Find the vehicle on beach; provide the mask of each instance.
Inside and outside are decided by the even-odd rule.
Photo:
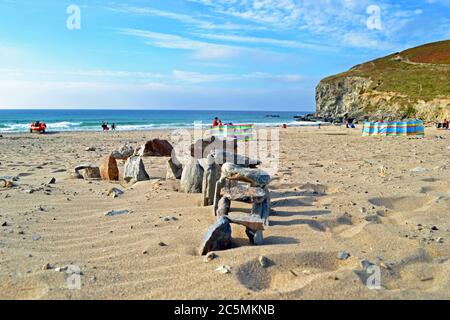
[[[45,133],[46,129],[47,128],[45,123],[44,122],[36,121],[37,122],[33,122],[30,126],[30,133],[37,132],[41,133]]]

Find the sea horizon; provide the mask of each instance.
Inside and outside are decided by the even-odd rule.
[[[298,111],[281,111],[271,110],[257,111],[235,110],[212,110],[178,109],[165,110],[161,109],[1,109],[0,114],[0,133],[7,133],[28,132],[30,124],[35,121],[41,121],[47,123],[47,130],[56,132],[63,131],[100,131],[102,122],[107,122],[110,127],[114,123],[118,131],[130,131],[187,128],[192,128],[195,123],[201,122],[202,126],[210,126],[215,116],[219,117],[223,123],[244,124],[254,124],[258,126],[279,126],[285,124],[291,126],[311,125],[313,123],[297,122],[294,116],[309,114],[314,112]]]

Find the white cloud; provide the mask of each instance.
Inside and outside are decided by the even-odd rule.
[[[135,14],[140,15],[161,17],[181,22],[185,24],[192,25],[201,29],[212,30],[216,29],[221,30],[262,30],[267,29],[263,26],[249,25],[245,25],[232,23],[227,21],[222,23],[216,22],[212,22],[212,16],[208,16],[209,21],[202,19],[197,18],[191,15],[184,14],[161,10],[148,7],[140,7],[125,5],[114,7],[108,7],[109,10],[119,12]]]
[[[298,30],[299,36],[306,34],[310,37],[315,37],[338,47],[348,47],[367,48],[383,50],[384,48],[401,47],[408,42],[408,25],[424,13],[423,9],[413,2],[403,2],[399,4],[389,0],[381,0],[374,2],[370,0],[229,0],[189,0],[189,1],[203,4],[214,12],[235,17],[247,21],[257,22],[276,32],[285,32],[293,37],[292,31]],[[382,29],[375,32],[368,29],[366,23],[369,16],[366,11],[369,5],[377,5],[381,8]],[[447,4],[449,0],[428,0],[429,3]],[[440,30],[430,30],[430,34],[439,34]],[[368,42],[363,42],[364,37]],[[229,40],[234,41],[230,36]],[[380,42],[383,46],[379,46]]]
[[[208,60],[227,59],[232,58],[240,54],[242,50],[241,48],[225,45],[221,45],[198,41],[180,36],[137,29],[123,29],[118,33],[143,38],[148,40],[147,43],[160,48],[177,49],[189,50],[194,52],[193,57],[202,60]]]
[[[270,38],[258,37],[244,36],[236,35],[216,34],[194,33],[194,35],[207,39],[234,42],[250,44],[263,44],[280,47],[293,48],[306,48],[323,49],[323,46],[291,40],[283,40]]]
[[[177,70],[174,70],[172,73],[175,79],[185,83],[196,84],[196,83],[215,82],[220,82],[234,80],[239,79],[236,76],[227,74],[207,74],[196,72],[189,72]]]

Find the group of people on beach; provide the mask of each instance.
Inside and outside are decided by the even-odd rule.
[[[104,132],[106,132],[110,130],[110,129],[107,122],[103,122],[101,126]],[[116,126],[115,123],[112,123],[111,128],[112,131],[115,131],[116,130]]]
[[[213,121],[212,127],[222,126],[223,124],[221,120],[217,117],[215,117]]]
[[[232,122],[223,124],[222,120],[221,120],[217,117],[215,117],[213,121],[212,127],[222,126],[226,125],[224,126],[232,126],[233,124]]]

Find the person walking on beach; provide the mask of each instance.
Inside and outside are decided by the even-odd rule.
[[[115,132],[116,128],[115,122],[114,124],[113,122],[111,128],[113,132],[114,130]]]
[[[107,122],[103,122],[102,127],[103,131],[106,132],[104,131],[109,131],[109,128]]]

